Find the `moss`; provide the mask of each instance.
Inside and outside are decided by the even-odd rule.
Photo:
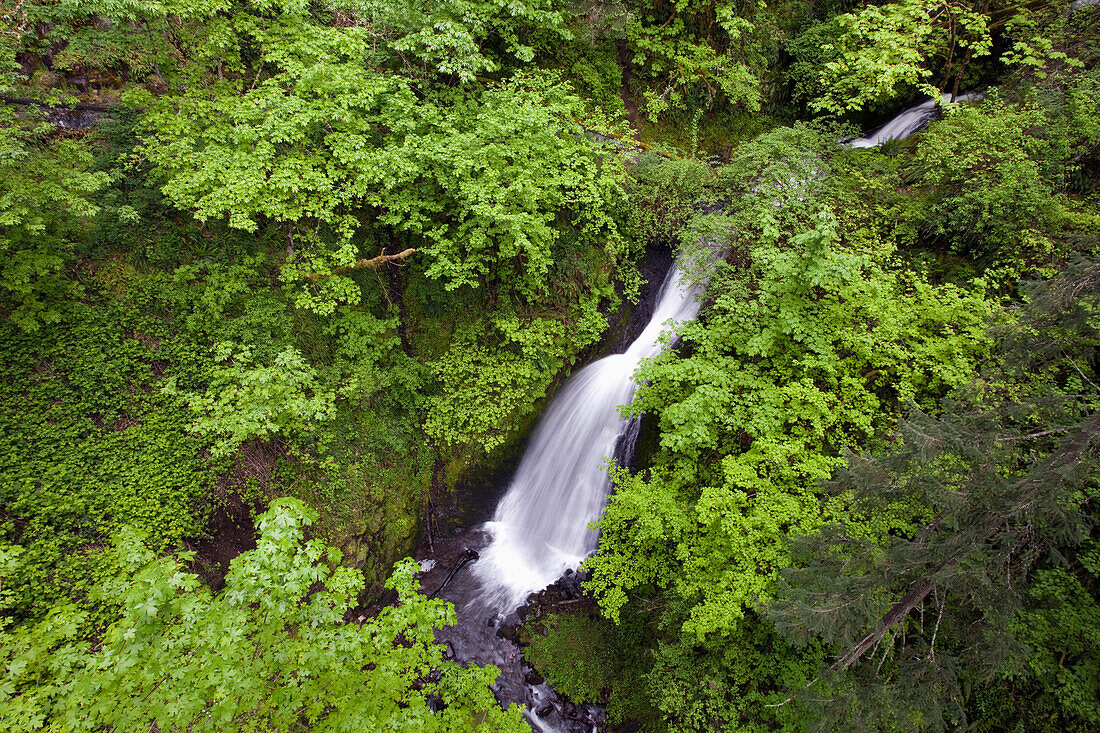
[[[411,463],[386,467],[372,455],[347,463],[332,461],[320,468],[315,466],[301,473],[292,482],[295,494],[321,511],[312,533],[343,552],[342,564],[362,570],[367,582],[363,600],[367,604],[381,595],[381,583],[389,576],[396,561],[411,554],[416,546],[420,507],[423,499],[424,467]]]
[[[519,629],[517,639],[529,642],[524,651],[525,657],[554,689],[576,702],[587,702],[606,705],[609,719],[616,724],[631,720],[650,730],[658,728],[659,714],[648,702],[646,675],[653,664],[646,650],[651,644],[650,631],[640,620],[641,616],[633,614],[621,626],[588,611],[579,613],[556,613],[541,619],[529,620]]]
[[[727,151],[741,143],[752,139],[774,125],[774,120],[762,114],[744,112],[738,114],[723,110],[709,113],[695,118],[686,112],[659,118],[655,123],[641,114],[641,128],[638,132],[638,139],[644,143],[658,149],[679,151],[683,154],[696,156],[702,159],[724,156]]]

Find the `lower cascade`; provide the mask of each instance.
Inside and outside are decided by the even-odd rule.
[[[587,526],[601,515],[611,485],[605,466],[627,429],[627,422],[619,413],[619,407],[629,402],[636,386],[632,377],[641,360],[658,355],[664,347],[660,337],[668,322],[694,319],[700,307],[700,286],[686,279],[678,260],[666,275],[651,321],[623,354],[610,355],[579,370],[552,401],[536,429],[509,489],[485,528],[491,539],[472,568],[482,587],[481,603],[503,614],[520,605],[528,594],[545,588],[570,568],[574,568],[597,547],[597,534]],[[873,147],[891,139],[903,139],[922,127],[937,113],[936,101],[930,100],[904,110],[876,132],[848,143],[853,147]],[[960,94],[954,101],[961,103],[980,98],[979,94]]]
[[[661,339],[671,323],[694,320],[699,310],[703,286],[684,275],[679,259],[671,267],[660,288],[652,318],[624,353],[608,356],[577,371],[551,401],[534,432],[514,476],[491,521],[460,532],[442,543],[422,565],[427,586],[457,607],[459,624],[436,631],[437,640],[447,646],[449,656],[466,664],[492,664],[502,671],[492,688],[502,706],[518,702],[526,707],[526,718],[537,733],[592,733],[602,727],[602,709],[592,704],[574,704],[558,695],[525,661],[523,650],[514,637],[516,626],[524,620],[528,596],[549,587],[582,593],[578,575],[569,573],[596,549],[598,536],[588,525],[602,514],[611,486],[605,461],[621,457],[633,436],[630,423],[619,414],[619,407],[629,403],[636,388],[633,375],[642,360],[660,354],[669,341]],[[932,101],[906,109],[880,129],[848,144],[854,147],[870,147],[912,135],[937,114]],[[981,95],[960,95],[956,101],[966,102]]]
[[[481,603],[503,614],[518,606],[529,593],[543,589],[570,568],[574,568],[597,547],[597,534],[587,526],[600,517],[610,489],[610,480],[604,464],[612,456],[629,423],[619,413],[619,407],[629,402],[636,386],[632,375],[642,360],[658,355],[664,347],[661,335],[669,321],[693,320],[700,308],[700,286],[687,280],[677,261],[666,276],[650,322],[624,353],[611,355],[589,365],[576,373],[553,399],[533,435],[510,486],[486,528],[492,539],[472,568],[483,588]]]

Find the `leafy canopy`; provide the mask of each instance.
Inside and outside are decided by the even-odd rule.
[[[46,724],[66,730],[148,731],[151,725],[161,730],[287,730],[304,723],[314,730],[523,731],[519,709],[501,710],[488,688],[496,674],[495,668],[464,667],[443,659],[443,647],[434,643],[433,627],[455,622],[453,606],[418,594],[413,561],[400,562],[387,586],[398,592],[398,602],[361,624],[343,622],[364,584],[359,571],[337,565],[341,554],[315,540],[304,541],[304,530],[317,516],[298,500],[282,499],[260,518],[258,547],[235,558],[223,591],[215,595],[181,565],[186,558],[157,557],[132,529],[118,534],[115,547],[125,572],[99,589],[123,614],[94,645],[87,641],[86,616],[71,606],[57,606],[42,623],[0,632],[0,657],[5,669],[0,688],[0,713],[11,731],[32,731]],[[14,547],[0,555],[0,568],[9,569]]]
[[[646,363],[638,370],[639,388],[629,413],[654,413],[660,421],[660,450],[650,477],[622,481],[600,523],[603,536],[599,553],[588,563],[594,574],[590,586],[608,614],[615,615],[631,589],[651,583],[669,586],[692,607],[683,632],[698,637],[732,632],[749,607],[772,594],[777,570],[790,562],[782,540],[790,532],[812,532],[834,508],[820,503],[815,488],[841,463],[840,450],[873,440],[892,424],[901,405],[944,392],[972,378],[975,360],[983,353],[988,310],[982,299],[949,285],[934,287],[920,277],[891,266],[892,247],[861,226],[858,209],[845,220],[832,181],[833,142],[813,130],[797,126],[762,135],[717,175],[728,214],[706,216],[689,225],[688,237],[700,231],[723,232],[729,260],[713,277],[707,294],[711,302],[706,318],[682,327],[684,346]]]
[[[75,239],[79,236],[88,219],[100,212],[92,196],[108,183],[107,173],[91,171],[92,154],[77,140],[51,140],[52,125],[33,119],[20,119],[10,107],[0,108],[0,276],[0,297],[11,304],[9,317],[23,329],[34,331],[44,323],[55,323],[62,317],[57,303],[78,293],[80,288],[64,277],[64,268],[68,264]]]
[[[822,48],[829,58],[819,70],[822,94],[810,104],[816,110],[839,114],[849,111],[878,106],[917,89],[936,99],[955,73],[961,77],[969,60],[989,55],[992,44],[988,16],[961,2],[928,2],[924,0],[903,0],[884,5],[867,5],[855,12],[838,16],[833,23],[840,28],[839,34]],[[934,70],[944,64],[946,76],[939,85],[931,83]],[[957,57],[966,59],[961,70],[953,67]]]

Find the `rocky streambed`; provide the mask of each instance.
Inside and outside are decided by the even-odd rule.
[[[503,707],[518,703],[526,707],[528,719],[535,731],[566,733],[591,733],[604,727],[605,717],[602,707],[589,704],[577,704],[554,691],[524,657],[523,647],[530,639],[525,622],[560,611],[571,611],[593,602],[583,596],[580,575],[572,569],[545,589],[528,597],[525,604],[504,614],[490,608],[480,595],[480,585],[470,570],[473,553],[478,553],[490,540],[484,529],[459,529],[450,537],[434,539],[434,553],[422,545],[418,557],[424,570],[420,575],[422,592],[453,602],[459,622],[454,626],[437,631],[437,640],[447,646],[447,656],[465,664],[491,664],[502,670],[492,690]]]

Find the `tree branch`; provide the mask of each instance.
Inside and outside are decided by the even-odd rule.
[[[931,576],[922,580],[899,601],[881,618],[877,628],[867,633],[850,649],[831,666],[832,670],[844,670],[860,658],[863,653],[879,642],[884,635],[920,604],[936,585],[935,581]]]
[[[361,259],[350,265],[337,267],[328,273],[314,273],[308,276],[312,283],[323,278],[347,274],[356,271],[365,269],[378,270],[383,265],[390,262],[403,260],[415,253],[415,248],[409,248],[396,254],[390,255],[383,253],[373,258],[367,258]]]
[[[1073,427],[1066,427],[1060,428],[1046,430],[1024,435],[1008,437],[996,438],[994,442],[1013,442],[1021,440],[1025,440],[1069,431]]]
[[[86,103],[80,102],[72,104],[52,104],[28,98],[0,95],[0,102],[8,104],[23,106],[36,106],[44,109],[53,110],[67,110],[101,112],[110,112],[118,108],[120,105],[109,105]]]

